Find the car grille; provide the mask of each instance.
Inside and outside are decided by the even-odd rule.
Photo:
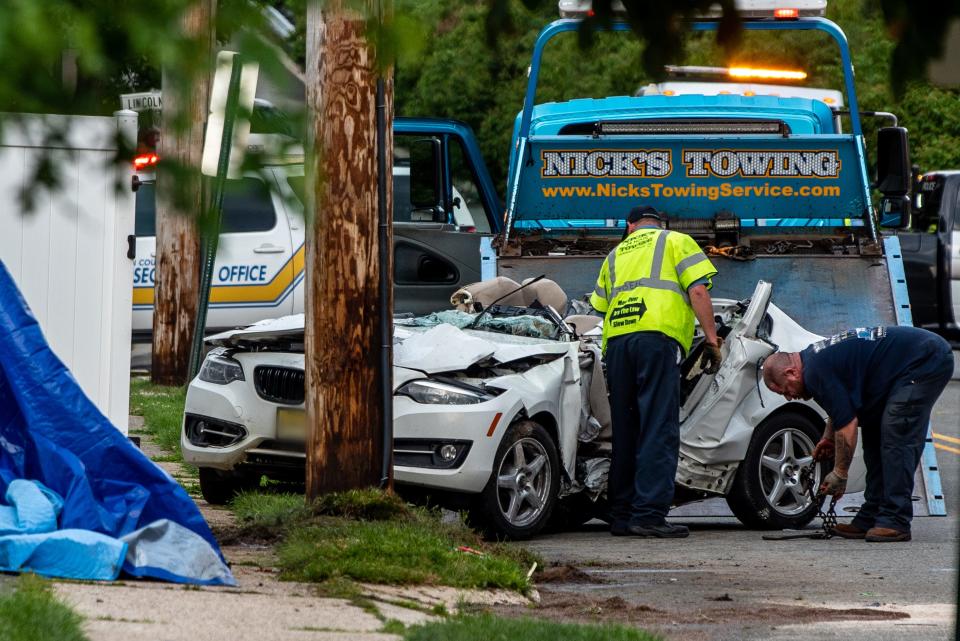
[[[299,405],[303,403],[305,398],[305,375],[303,370],[283,367],[262,365],[256,367],[254,371],[255,388],[259,396],[266,400],[280,404]]]

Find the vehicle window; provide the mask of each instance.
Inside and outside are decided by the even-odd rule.
[[[228,181],[224,192],[223,207],[223,217],[221,225],[221,233],[245,233],[267,231],[273,229],[276,224],[276,214],[268,187],[263,181],[255,178],[245,178]]]
[[[411,222],[411,213],[413,209],[410,200],[409,168],[395,166],[393,179],[394,217],[394,222]],[[301,203],[305,201],[305,176],[292,176],[287,178],[288,183]]]
[[[300,203],[305,206],[306,201],[305,194],[305,176],[287,176],[286,179],[289,186]]]
[[[276,215],[268,188],[264,182],[254,178],[228,181],[224,194],[221,233],[245,233],[272,230],[276,223]],[[135,234],[139,237],[150,237],[156,235],[156,194],[155,183],[143,183],[136,192],[135,201]]]
[[[142,183],[135,194],[135,233],[137,237],[151,237],[156,235],[156,226],[155,183]]]
[[[460,139],[451,138],[449,149],[454,221],[462,230],[489,233],[490,227],[480,194],[480,190],[463,143]]]

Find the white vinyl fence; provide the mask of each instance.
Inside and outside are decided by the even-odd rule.
[[[11,273],[40,324],[50,346],[71,371],[87,395],[115,425],[126,434],[128,421],[133,261],[128,256],[128,239],[134,232],[134,195],[130,187],[133,170],[129,160],[116,162],[118,138],[123,137],[132,145],[136,139],[137,115],[126,110],[111,117],[0,115],[0,258]],[[33,187],[34,208],[26,212],[19,197],[43,154],[52,159],[60,183],[51,189]],[[57,141],[49,138],[52,131],[66,131],[66,135]]]

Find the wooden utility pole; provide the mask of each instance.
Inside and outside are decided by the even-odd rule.
[[[381,304],[378,271],[383,259],[392,272],[392,231],[389,226],[385,257],[379,254],[376,107],[377,70],[374,46],[365,38],[366,18],[377,15],[379,2],[368,0],[362,5],[343,0],[313,1],[307,4],[307,90],[310,174],[314,199],[307,231],[305,347],[307,431],[307,500],[327,492],[380,484],[383,446],[380,319],[383,314],[392,319],[392,287],[388,282],[386,304]],[[389,71],[384,85],[386,124],[382,148],[386,156],[386,213],[392,212],[392,79]]]
[[[196,73],[196,82],[187,88],[182,78],[171,77],[165,67],[162,80],[165,119],[158,151],[161,160],[157,181],[155,278],[151,377],[154,384],[181,385],[186,383],[197,308],[201,257],[196,215],[204,211],[200,168],[204,128],[209,102],[209,73]],[[205,68],[212,60],[215,44],[215,17],[216,0],[198,0],[184,13],[183,24],[184,34],[203,43],[207,54],[200,67]],[[163,163],[172,163],[183,170],[164,172]],[[173,126],[172,114],[178,114],[177,126]]]

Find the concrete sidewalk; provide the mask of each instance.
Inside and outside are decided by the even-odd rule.
[[[234,588],[188,586],[149,581],[83,582],[55,582],[56,595],[85,618],[84,630],[91,641],[327,641],[355,639],[384,640],[401,638],[383,631],[386,621],[398,621],[409,627],[436,618],[429,612],[440,604],[449,613],[464,603],[491,605],[528,605],[530,600],[514,592],[420,586],[360,586],[364,599],[363,607],[348,600],[321,596],[314,584],[281,581],[272,546],[241,544],[221,548],[239,584]],[[232,511],[197,500],[197,506],[214,531],[226,531],[236,525]],[[195,482],[177,462],[157,463],[183,484]],[[164,455],[146,436],[141,447],[148,456]],[[142,417],[130,417],[133,430],[142,427]]]

